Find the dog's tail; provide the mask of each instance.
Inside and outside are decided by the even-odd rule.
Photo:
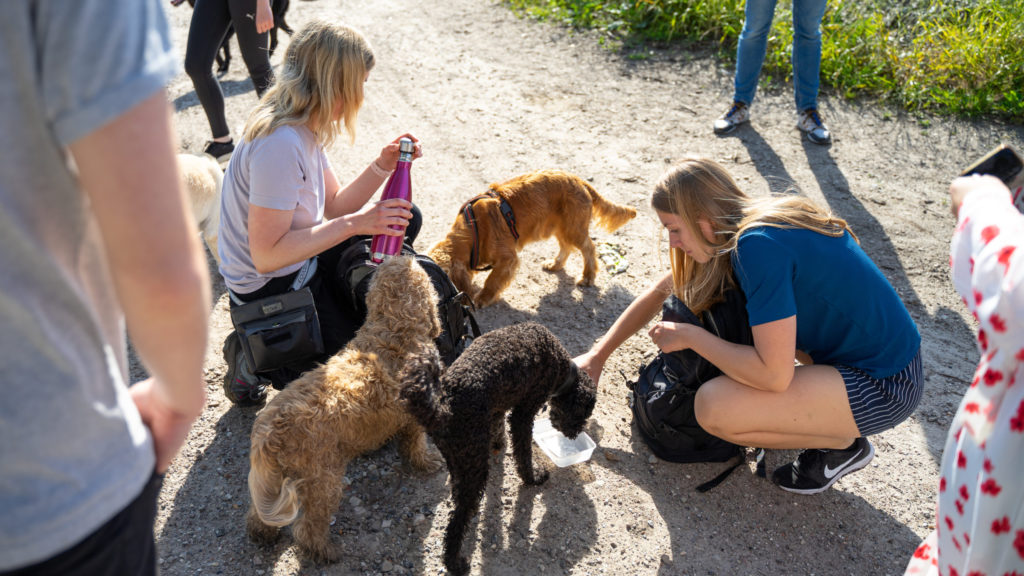
[[[248,483],[252,505],[262,522],[269,526],[282,527],[291,524],[298,518],[301,508],[297,491],[300,481],[284,477],[278,466],[266,434],[254,434],[250,455],[250,468]]]
[[[402,387],[401,398],[410,414],[428,431],[435,430],[440,427],[445,419],[447,411],[442,406],[438,399],[442,366],[440,359],[436,353],[415,355],[408,360],[401,376]]]
[[[581,179],[581,181],[590,196],[592,203],[594,221],[599,225],[609,232],[614,232],[634,218],[637,213],[634,208],[613,203],[607,200],[596,191],[589,183]]]

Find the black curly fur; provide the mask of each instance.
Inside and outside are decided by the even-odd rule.
[[[573,439],[582,431],[596,404],[596,387],[588,376],[577,368],[559,340],[547,328],[535,323],[522,323],[494,330],[476,339],[445,372],[437,356],[422,356],[409,363],[404,376],[402,397],[409,411],[424,427],[445,459],[450,473],[454,506],[445,536],[444,563],[450,574],[460,576],[468,572],[469,564],[459,553],[469,520],[476,514],[486,486],[490,450],[504,447],[504,417],[507,412],[517,473],[526,485],[540,485],[548,479],[548,471],[535,472],[532,463],[532,430],[534,417],[549,402],[553,427]]]

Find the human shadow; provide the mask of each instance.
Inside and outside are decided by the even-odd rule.
[[[633,424],[630,451],[599,447],[592,466],[604,466],[610,476],[618,476],[649,496],[669,535],[668,552],[647,572],[667,576],[702,573],[723,574],[823,574],[841,573],[886,574],[901,573],[920,538],[903,522],[879,510],[871,502],[854,493],[835,488],[814,496],[795,495],[779,489],[753,472],[752,455],[720,485],[702,494],[695,489],[727,468],[725,463],[677,464],[654,459]],[[614,520],[609,528],[623,530],[622,543],[627,547],[629,538],[645,538],[652,521],[644,515],[648,508],[638,508],[638,515]],[[793,458],[795,451],[769,451],[769,470]],[[806,556],[805,549],[829,551],[821,556]]]
[[[215,435],[209,445],[197,454],[174,498],[173,508],[162,529],[162,534],[176,536],[161,539],[162,570],[167,573],[186,573],[193,566],[241,565],[252,566],[252,570],[272,570],[290,550],[299,556],[299,564],[304,568],[322,568],[303,558],[296,545],[290,527],[283,528],[274,544],[262,546],[249,540],[246,531],[246,516],[250,501],[247,483],[249,464],[250,431],[260,409],[231,406],[214,424]],[[334,514],[330,534],[331,544],[341,549],[341,560],[329,569],[332,574],[362,574],[368,566],[379,570],[383,564],[403,565],[408,571],[421,562],[427,531],[416,528],[423,520],[416,515],[430,514],[443,496],[446,475],[442,473],[425,474],[413,471],[403,462],[392,442],[350,462],[346,470],[346,488]],[[404,502],[416,502],[415,506],[401,508]],[[205,546],[189,546],[200,540]]]
[[[219,80],[222,92],[225,98],[256,91],[251,79],[247,78],[243,80]],[[194,89],[177,97],[173,101],[175,112],[179,112],[201,104]]]

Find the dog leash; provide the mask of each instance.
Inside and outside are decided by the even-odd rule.
[[[499,207],[506,224],[515,240],[519,239],[514,212],[508,202],[492,188],[485,193],[477,196],[464,203],[460,212],[473,231],[473,244],[471,249],[470,266],[473,270],[480,271],[490,270],[491,266],[479,267],[479,233],[476,218],[472,208],[473,204],[479,200],[486,198],[495,198],[499,200]]]

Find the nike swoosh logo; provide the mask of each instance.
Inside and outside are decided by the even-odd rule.
[[[852,457],[845,462],[844,462],[837,467],[833,469],[826,465],[824,469],[824,474],[827,479],[833,478],[836,474],[859,456],[863,451],[863,449],[861,449]]]

